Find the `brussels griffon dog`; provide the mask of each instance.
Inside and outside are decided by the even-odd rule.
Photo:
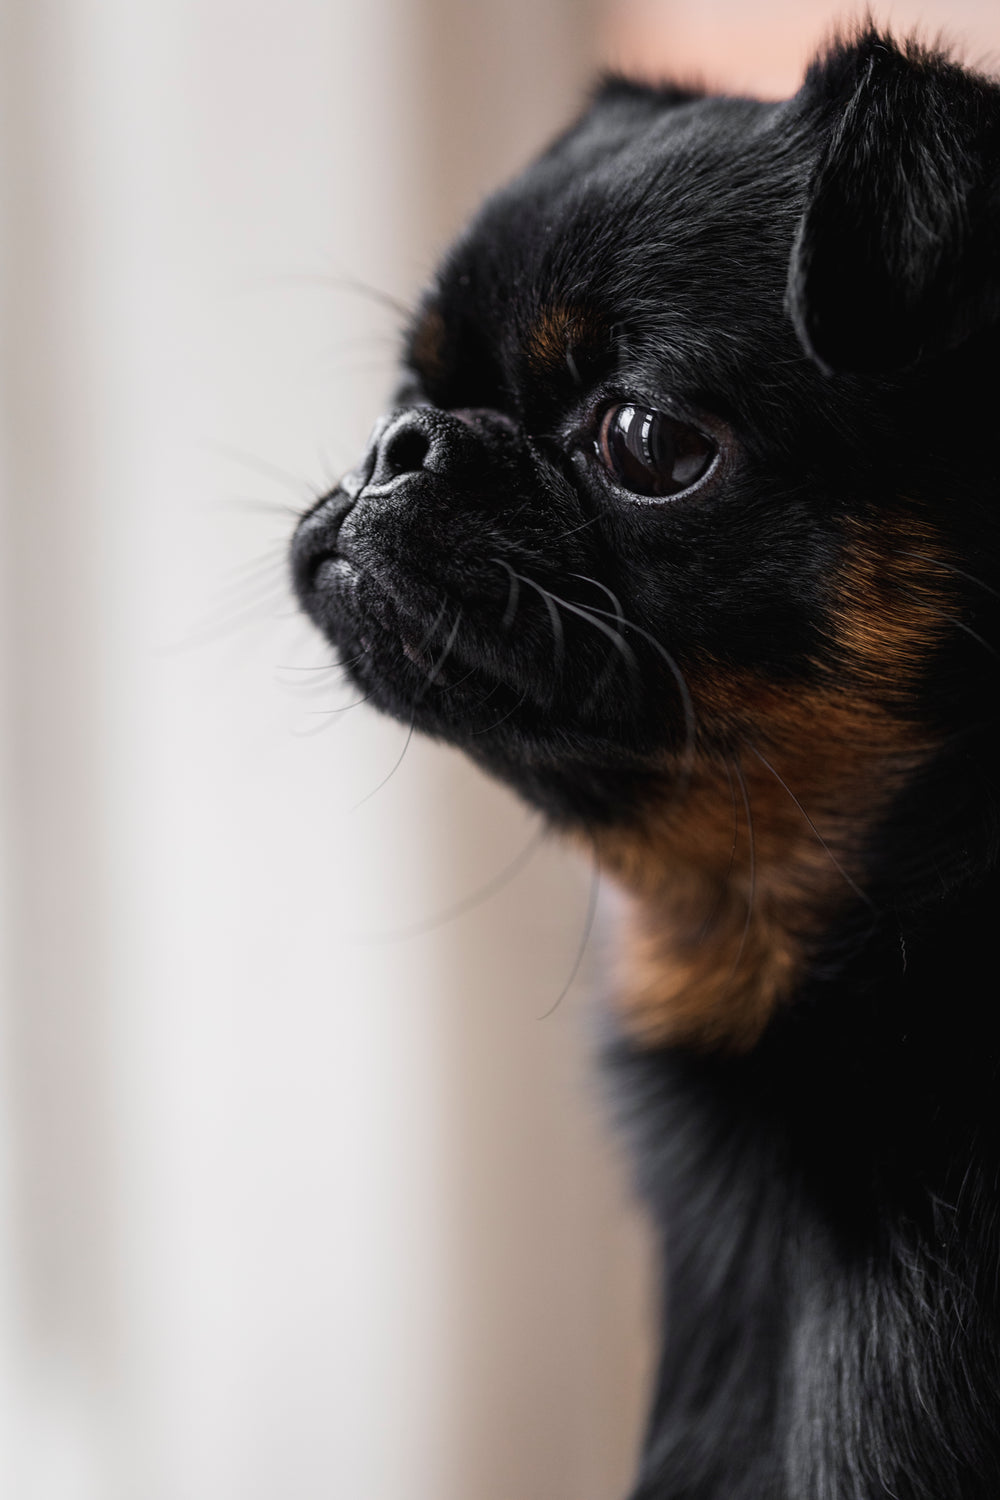
[[[635,1140],[641,1185],[662,1242],[662,1356],[633,1500],[991,1500],[1000,1498],[1000,1033],[994,923],[1000,924],[998,706],[1000,561],[1000,86],[937,53],[866,30],[824,51],[793,98],[777,104],[610,79],[575,124],[482,209],[445,258],[407,333],[399,389],[358,467],[301,520],[292,549],[297,597],[372,703],[420,731],[453,742],[588,847],[630,897],[611,1060]]]

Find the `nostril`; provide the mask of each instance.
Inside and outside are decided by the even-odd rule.
[[[406,424],[389,431],[384,440],[382,454],[383,466],[393,478],[405,473],[419,471],[423,466],[431,445],[428,437],[418,426]]]

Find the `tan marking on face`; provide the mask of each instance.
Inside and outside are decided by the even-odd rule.
[[[543,308],[528,331],[525,346],[530,364],[547,371],[551,371],[566,363],[568,353],[571,359],[573,349],[586,345],[592,345],[602,337],[601,326],[580,307],[558,306]]]
[[[830,656],[815,663],[815,681],[795,688],[711,664],[689,679],[700,731],[689,764],[668,769],[662,790],[639,829],[599,830],[594,836],[602,866],[633,896],[619,988],[625,1026],[644,1043],[679,1042],[737,1052],[754,1046],[776,1009],[789,995],[832,920],[863,888],[869,839],[899,791],[925,764],[935,748],[933,734],[920,720],[917,693],[922,672],[948,627],[947,575],[933,561],[943,548],[928,526],[850,526],[830,612]]]
[[[441,310],[434,304],[430,304],[422,313],[410,341],[409,358],[417,372],[426,379],[440,378],[444,372],[445,362],[444,358],[446,329]]]

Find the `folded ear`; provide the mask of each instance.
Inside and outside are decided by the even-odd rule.
[[[888,371],[955,347],[973,333],[1000,320],[1000,87],[913,43],[903,49],[871,30],[852,44],[839,44],[812,65],[797,100],[806,118],[825,138],[791,256],[786,304],[804,348],[826,371]]]

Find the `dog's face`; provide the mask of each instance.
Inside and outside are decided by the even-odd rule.
[[[580,121],[514,184],[490,200],[447,257],[409,332],[395,407],[377,424],[363,461],[301,521],[293,549],[298,597],[375,706],[460,746],[567,827],[586,830],[605,864],[642,898],[648,921],[632,986],[640,1026],[747,1044],[821,945],[834,914],[894,892],[906,904],[961,873],[954,826],[972,804],[989,656],[976,642],[997,586],[994,523],[983,496],[995,474],[992,356],[995,291],[970,204],[987,178],[997,91],[940,60],[903,54],[871,34],[818,62],[796,98],[778,105],[610,84]],[[724,1007],[706,998],[729,968]]]

